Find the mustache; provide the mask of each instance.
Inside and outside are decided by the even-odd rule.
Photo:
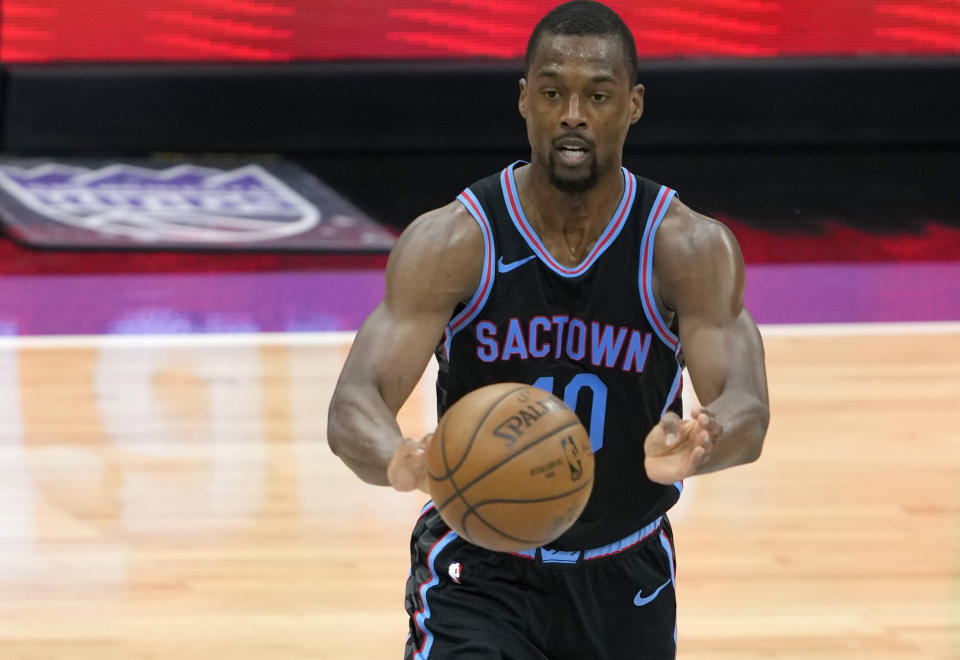
[[[566,139],[574,139],[585,143],[589,149],[593,150],[595,146],[594,142],[581,134],[572,131],[570,132],[566,132],[556,137],[552,141],[553,148],[557,148],[558,143]]]

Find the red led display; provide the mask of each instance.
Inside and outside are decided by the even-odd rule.
[[[80,61],[298,61],[357,59],[383,59],[520,58],[532,26],[557,0],[528,0],[521,3],[504,0],[337,0],[0,0],[0,60],[7,62]],[[931,55],[960,54],[960,0],[610,0],[609,5],[619,12],[634,31],[642,58],[717,56],[756,57],[885,54]]]

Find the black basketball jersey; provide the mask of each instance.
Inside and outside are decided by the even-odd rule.
[[[596,457],[594,486],[588,505],[577,522],[550,547],[572,550],[595,547],[623,538],[665,512],[678,499],[682,484],[666,486],[651,482],[645,474],[643,442],[648,432],[668,409],[681,414],[681,357],[679,340],[659,314],[652,292],[654,239],[675,191],[622,170],[624,190],[620,204],[587,257],[577,267],[564,267],[551,256],[523,214],[514,177],[515,164],[470,186],[458,197],[483,230],[485,253],[481,281],[473,297],[455,310],[436,353],[439,365],[438,406],[441,414],[463,395],[479,387],[498,382],[524,382],[552,392],[573,408],[589,433]]]

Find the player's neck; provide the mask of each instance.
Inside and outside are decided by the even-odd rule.
[[[619,167],[613,168],[587,191],[574,193],[562,191],[551,182],[547,173],[531,165],[515,171],[519,198],[525,214],[542,240],[554,256],[569,265],[576,265],[584,258],[611,218],[623,195],[623,178]]]

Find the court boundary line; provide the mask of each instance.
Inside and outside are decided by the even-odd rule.
[[[159,346],[202,346],[235,347],[281,345],[326,346],[349,345],[355,337],[356,332],[338,331],[339,332],[243,333],[183,333],[159,334],[60,335],[0,336],[0,348],[78,348],[112,346],[146,347]]]
[[[914,335],[949,334],[960,333],[960,321],[931,321],[927,322],[883,322],[837,323],[781,324],[764,324],[759,326],[762,336],[767,337],[841,336],[860,335],[880,336],[885,335]]]
[[[74,335],[17,335],[0,337],[0,348],[75,348],[111,346],[147,347],[152,346],[198,346],[241,347],[254,345],[311,346],[326,346],[349,345],[357,334],[351,331],[333,331],[329,332],[209,333]],[[877,323],[779,324],[764,324],[759,327],[763,337],[788,337],[874,335],[923,335],[960,333],[960,321],[934,321],[928,322]]]

